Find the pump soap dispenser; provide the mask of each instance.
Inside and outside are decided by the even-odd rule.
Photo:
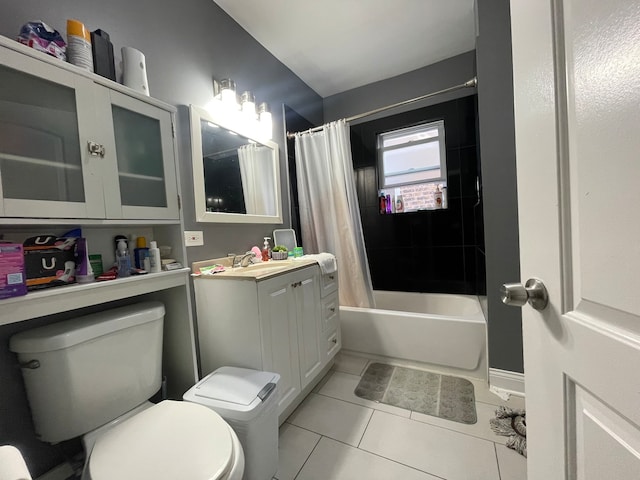
[[[268,261],[270,258],[271,254],[271,250],[269,242],[270,238],[271,237],[264,237],[264,242],[262,252],[262,261]]]

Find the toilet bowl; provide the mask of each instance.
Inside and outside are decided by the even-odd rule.
[[[187,402],[165,400],[135,415],[98,436],[86,462],[83,480],[160,480],[191,479],[241,480],[244,469],[244,454],[237,436],[227,423],[216,413],[205,407]]]

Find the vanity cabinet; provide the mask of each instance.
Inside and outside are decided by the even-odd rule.
[[[317,382],[340,348],[339,317],[337,299],[337,286],[323,298],[323,281],[327,281],[316,262],[308,264],[262,277],[234,277],[225,273],[207,277],[199,277],[194,280],[200,353],[203,376],[220,367],[227,365],[276,372],[281,376],[278,386],[279,394],[279,414],[282,422]]]
[[[179,219],[178,196],[175,162],[174,127],[174,108],[139,94],[113,82],[36,51],[9,39],[0,38],[0,215],[4,217],[102,219]]]

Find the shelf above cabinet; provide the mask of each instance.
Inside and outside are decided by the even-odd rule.
[[[24,296],[0,300],[0,326],[25,320],[72,310],[167,289],[188,284],[190,268],[181,269],[167,272],[153,273],[108,281],[57,287],[30,292]]]

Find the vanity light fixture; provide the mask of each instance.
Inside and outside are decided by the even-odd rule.
[[[213,114],[223,114],[231,124],[237,125],[239,130],[250,134],[262,139],[268,140],[272,140],[272,118],[268,105],[264,102],[260,104],[256,111],[256,107],[255,96],[249,91],[245,91],[241,96],[239,102],[236,90],[236,85],[234,81],[228,78],[217,81],[214,77],[213,81],[214,93],[214,98],[205,108]]]

